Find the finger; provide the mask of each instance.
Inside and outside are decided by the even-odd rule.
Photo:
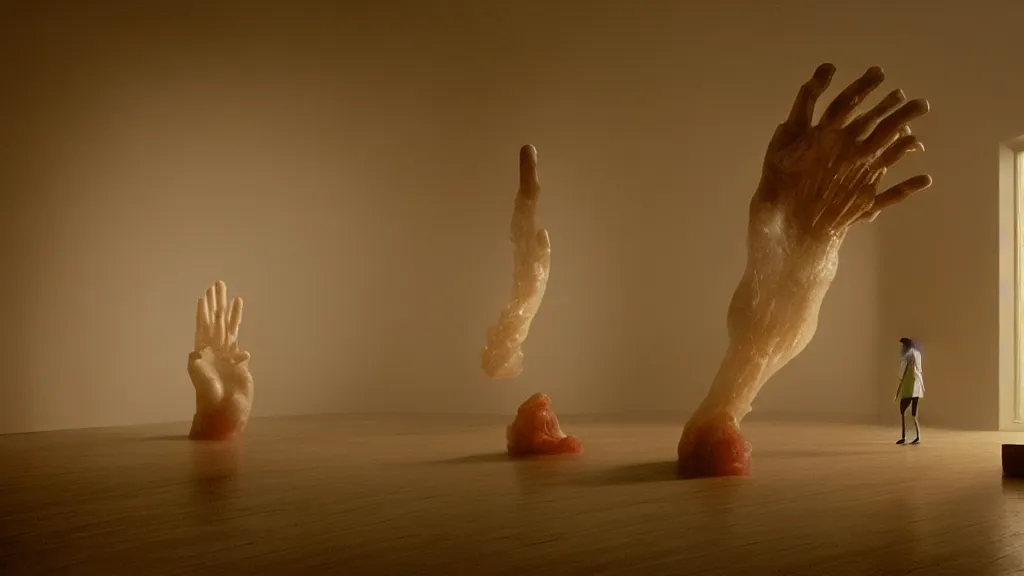
[[[232,303],[230,315],[227,326],[227,341],[228,345],[237,342],[240,324],[242,320],[243,302],[240,297],[236,297]]]
[[[232,356],[232,360],[235,364],[239,364],[247,362],[251,359],[251,354],[247,351],[235,351]]]
[[[897,140],[911,135],[912,131],[909,125],[903,125],[896,133],[891,135],[883,142],[881,142],[875,153],[879,151],[883,152],[893,145]]]
[[[222,281],[218,281],[215,285],[215,289],[217,300],[217,306],[218,310],[222,315],[227,313],[227,292],[226,283]]]
[[[207,316],[209,320],[206,329],[206,333],[207,337],[212,339],[214,335],[214,330],[216,314],[217,310],[215,290],[214,286],[210,286],[205,293],[205,302],[207,310]]]
[[[790,128],[805,130],[809,128],[813,120],[814,109],[819,98],[829,86],[836,70],[834,65],[826,63],[819,65],[811,78],[801,86],[786,122]]]
[[[197,301],[196,322],[195,331],[195,345],[194,349],[198,352],[202,349],[205,338],[207,327],[209,323],[205,298],[199,298]]]
[[[906,96],[902,90],[898,89],[891,92],[870,110],[857,117],[846,127],[846,131],[851,135],[858,140],[868,135],[877,125],[880,120],[889,114],[899,106],[906,100]]]
[[[826,109],[819,121],[819,125],[828,126],[841,126],[853,115],[857,108],[871,92],[875,90],[885,79],[884,73],[880,67],[875,66],[870,68],[859,78],[852,83],[835,98]]]
[[[218,281],[215,285],[216,305],[216,311],[214,317],[214,340],[218,345],[223,346],[225,342],[226,332],[226,321],[225,317],[227,310],[226,284],[222,281]]]
[[[537,273],[541,276],[545,277],[549,274],[551,255],[551,247],[549,235],[547,229],[539,229],[534,237],[536,248],[534,259],[540,267]]]
[[[929,175],[920,175],[908,179],[893,186],[876,196],[871,211],[862,216],[862,219],[874,219],[878,213],[888,207],[896,204],[913,194],[931,186],[933,182]]]
[[[836,204],[833,209],[827,211],[823,216],[825,222],[837,222],[840,229],[844,229],[860,219],[866,211],[870,211],[873,207],[875,192],[878,183],[885,175],[887,169],[883,168],[876,171],[864,171],[862,175],[856,178],[853,185],[855,190],[848,196],[845,204]]]
[[[537,151],[535,147],[531,145],[524,145],[520,150],[520,178],[519,189],[520,193],[532,198],[539,192],[540,185],[537,173]]]
[[[914,151],[925,151],[924,145],[920,142],[916,136],[910,135],[900,137],[887,148],[885,150],[874,163],[876,169],[891,167],[901,160],[907,154]]]
[[[213,309],[211,304],[205,296],[199,299],[199,303],[202,307],[202,312],[203,328],[208,330],[210,325],[212,321],[212,317]]]
[[[890,115],[881,120],[869,136],[865,139],[863,144],[865,152],[869,154],[878,152],[884,149],[909,122],[928,113],[930,107],[928,101],[923,99],[916,99],[906,103]]]

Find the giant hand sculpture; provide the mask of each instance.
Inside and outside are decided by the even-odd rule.
[[[189,436],[193,440],[227,440],[245,428],[253,398],[253,381],[248,368],[249,352],[240,350],[237,343],[243,308],[242,298],[235,298],[229,311],[227,304],[227,289],[224,282],[218,281],[206,291],[205,296],[198,299],[197,306],[194,350],[189,355],[187,369],[196,393],[196,411]]]
[[[750,203],[746,270],[732,298],[727,317],[729,346],[705,400],[687,423],[678,446],[679,472],[686,477],[748,474],[751,448],[739,433],[739,422],[751,410],[751,403],[765,382],[806,347],[816,331],[820,306],[837,270],[839,250],[851,225],[860,220],[873,220],[880,211],[931,185],[927,174],[911,178],[878,193],[885,171],[913,150],[924,150],[919,140],[910,134],[908,122],[929,112],[927,100],[906,101],[902,91],[893,91],[871,109],[855,117],[858,106],[885,79],[881,68],[873,67],[837,96],[823,113],[817,125],[811,125],[816,102],[829,85],[836,68],[823,63],[800,90],[788,119],[777,128],[767,148],[761,181]]]
[[[537,152],[533,146],[527,145],[520,149],[520,182],[512,217],[510,238],[514,245],[514,281],[512,298],[501,314],[497,324],[489,328],[481,357],[482,368],[489,377],[495,379],[507,379],[517,377],[523,371],[523,356],[522,347],[544,295],[549,274],[551,250],[548,232],[544,229],[538,229],[535,220],[540,188],[537,172]]]

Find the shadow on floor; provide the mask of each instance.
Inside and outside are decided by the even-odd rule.
[[[188,440],[188,434],[174,434],[172,435],[165,435],[153,436],[144,438],[145,440],[150,441],[177,441]]]
[[[579,479],[580,484],[595,486],[604,486],[677,481],[681,479],[677,471],[677,461],[652,462],[626,465],[602,470],[598,470],[582,475]]]
[[[828,449],[810,450],[765,450],[763,451],[754,449],[753,456],[755,460],[759,458],[785,459],[825,458],[858,457],[877,454],[875,451],[826,450]]]
[[[541,455],[515,458],[511,457],[505,452],[496,452],[494,453],[478,454],[459,457],[428,462],[430,464],[479,464],[504,462],[520,464],[534,464],[549,463],[553,465],[557,463],[579,462],[575,455]]]
[[[478,454],[428,462],[431,464],[477,464],[503,462],[509,462],[514,461],[504,452],[495,452],[497,453]]]
[[[1001,480],[1002,487],[1002,491],[1005,496],[1015,496],[1018,498],[1024,498],[1024,479],[1020,478],[1003,476]]]

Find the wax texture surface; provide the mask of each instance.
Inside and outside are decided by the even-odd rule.
[[[196,408],[189,437],[194,440],[228,440],[244,429],[250,413],[253,400],[253,380],[249,370],[250,353],[239,348],[238,339],[243,309],[242,298],[236,298],[228,309],[226,283],[219,281],[206,290],[205,295],[197,300],[194,348],[188,357],[187,371],[196,393]]]
[[[859,106],[886,79],[881,67],[872,67],[837,95],[814,124],[813,119],[816,103],[831,83],[836,67],[823,63],[800,88],[787,120],[778,126],[766,150],[761,179],[749,205],[746,267],[727,312],[728,347],[707,396],[685,426],[677,448],[680,475],[691,477],[749,474],[752,449],[740,434],[740,424],[764,384],[807,346],[816,331],[820,307],[837,271],[840,249],[852,224],[872,220],[886,208],[931,185],[931,176],[920,174],[884,189],[880,186],[886,171],[912,152],[925,150],[921,142],[912,134],[908,123],[930,111],[927,100],[908,100],[901,90],[893,90],[869,110],[858,113]]]
[[[558,419],[551,407],[551,400],[546,394],[536,393],[530,397],[519,407],[514,421],[506,430],[508,454],[512,457],[522,457],[543,455],[576,454],[583,452],[583,447],[579,440],[572,436],[568,436],[561,430]]]
[[[519,187],[515,200],[510,229],[510,238],[514,248],[513,258],[514,262],[513,286],[510,300],[501,313],[497,323],[487,330],[485,343],[481,355],[481,367],[488,377],[494,379],[510,379],[522,374],[524,361],[523,346],[533,321],[540,307],[547,287],[551,258],[551,246],[548,231],[537,227],[536,217],[540,188],[537,172],[537,151],[532,145],[521,147],[519,161]]]

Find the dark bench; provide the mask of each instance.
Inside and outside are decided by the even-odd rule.
[[[1024,478],[1024,445],[1020,444],[1002,444],[1002,461],[1003,475],[1006,477],[1019,478]]]

